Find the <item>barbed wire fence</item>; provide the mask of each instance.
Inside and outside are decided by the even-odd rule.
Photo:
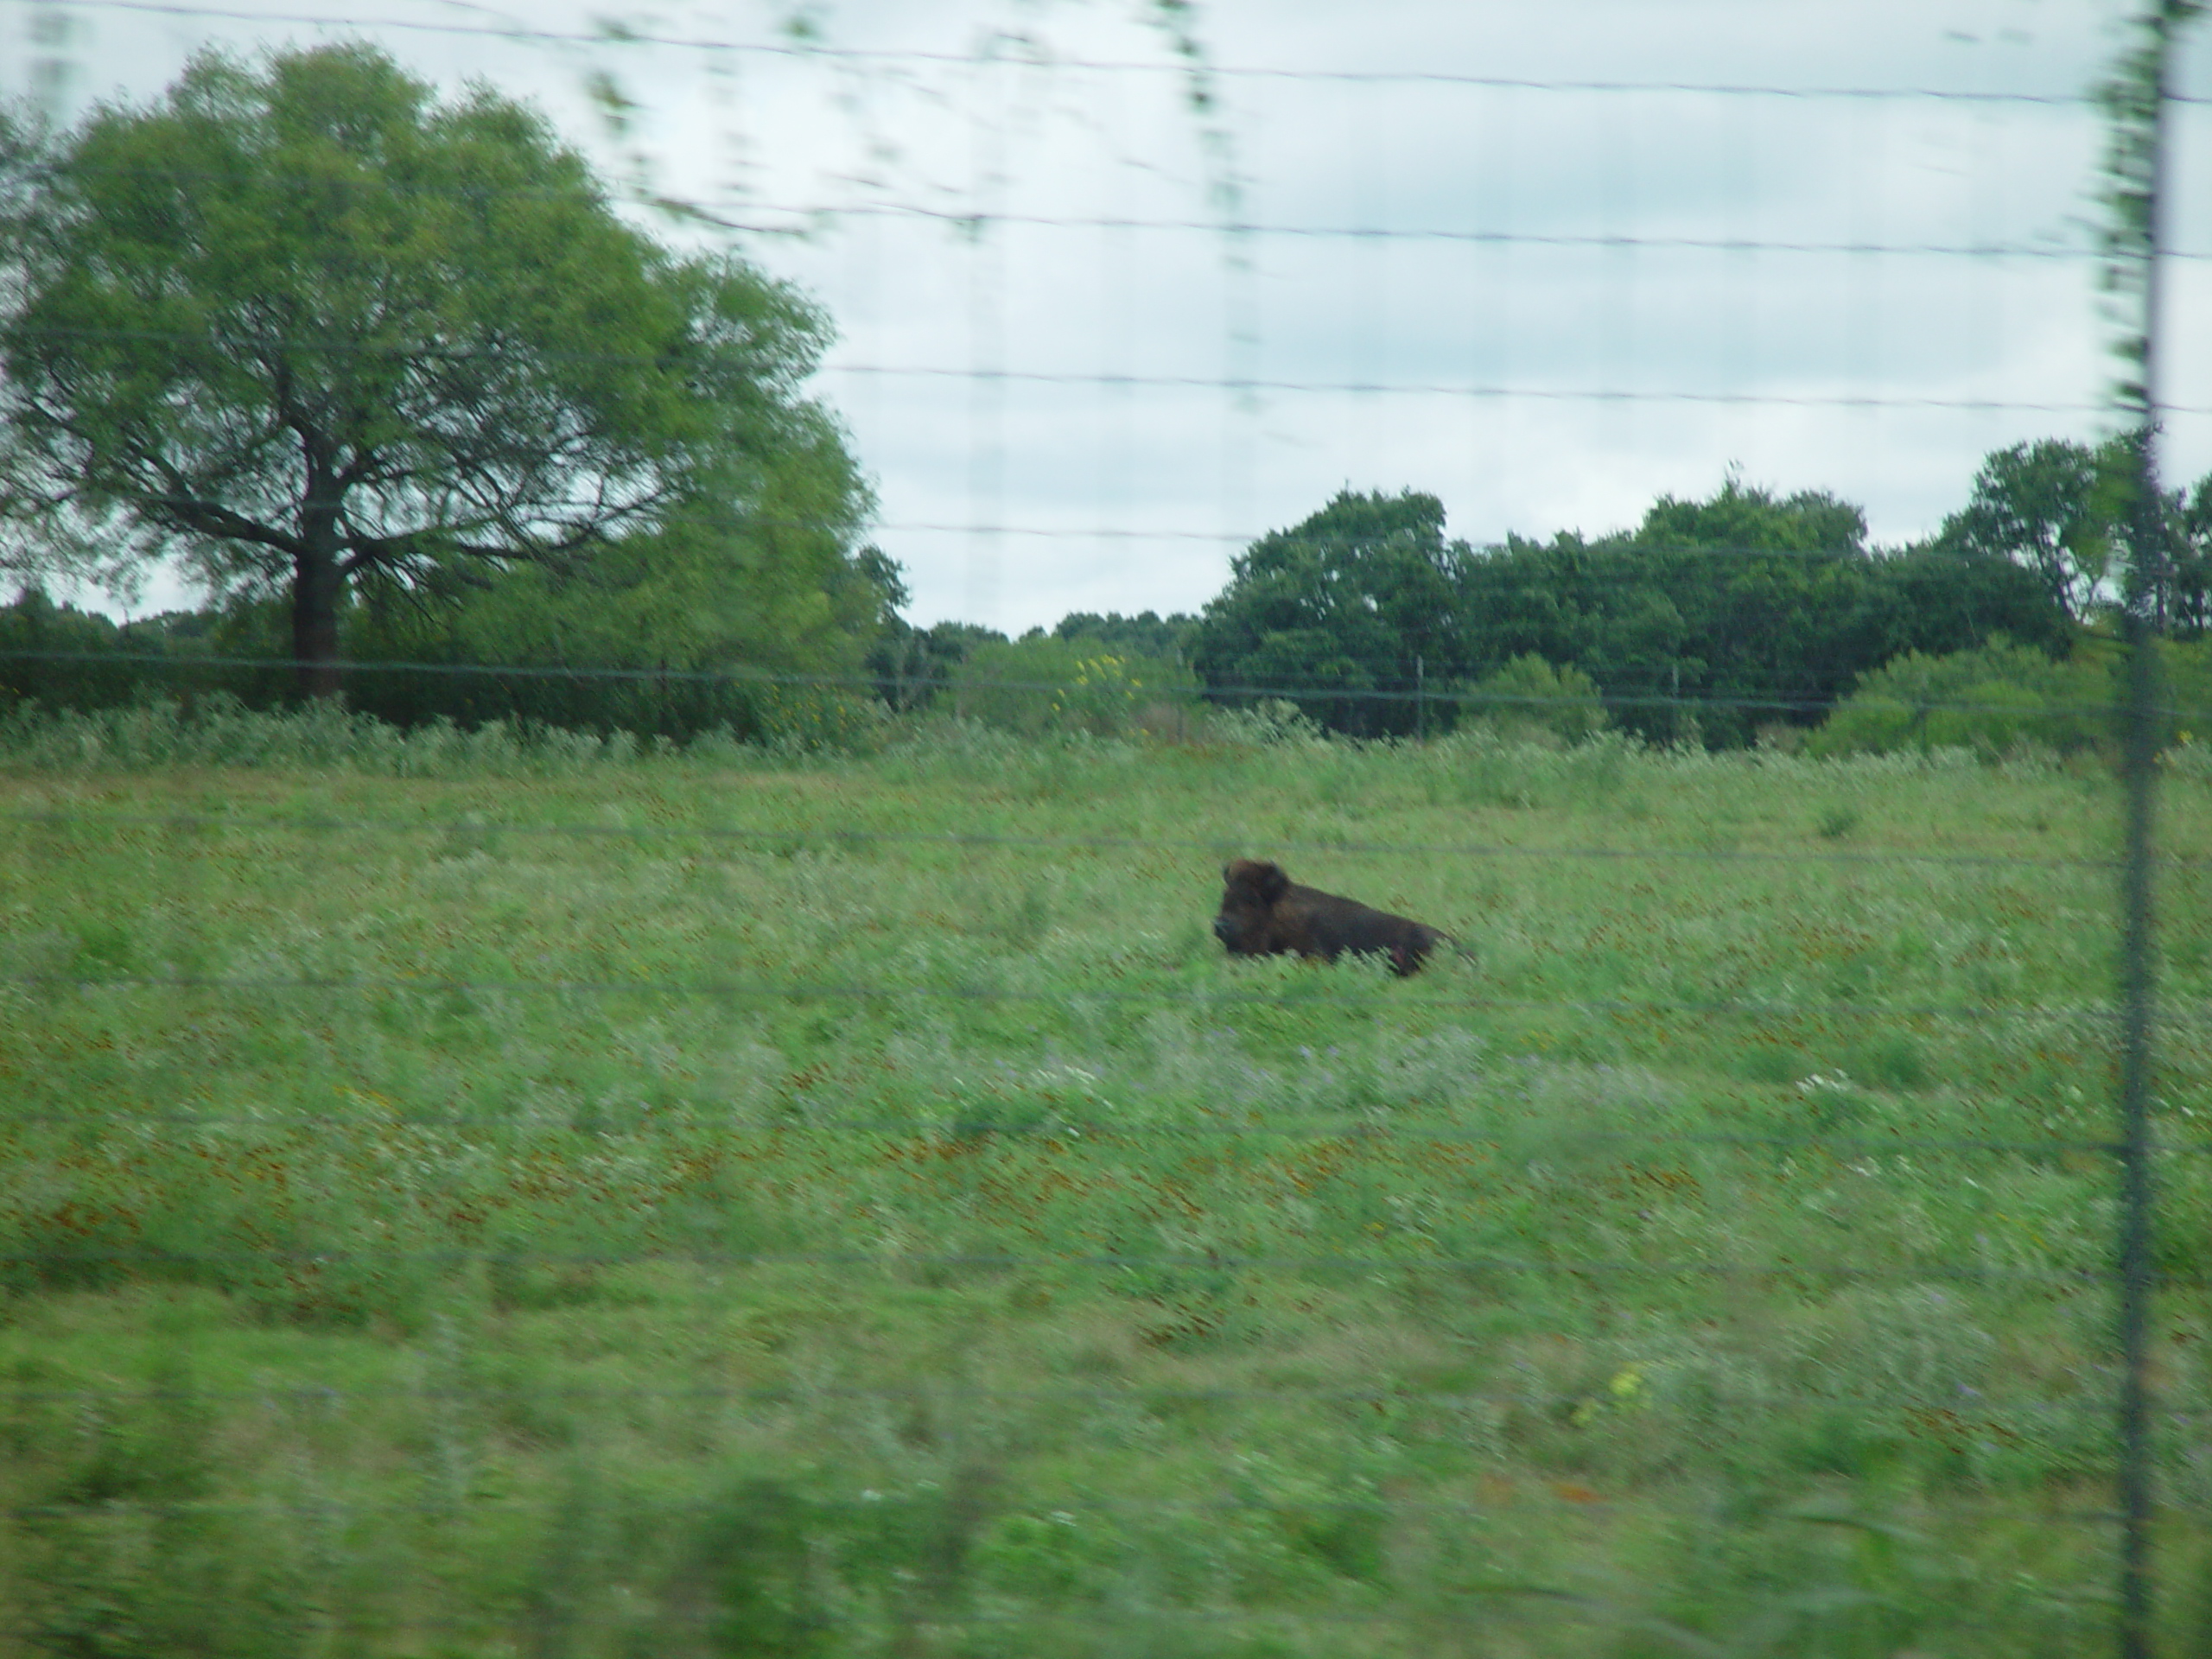
[[[149,968],[115,949],[41,951],[35,917],[16,925],[5,988],[13,1076],[99,1050],[107,1012],[138,999],[175,1027],[242,1029],[276,1021],[313,1034],[308,1047],[275,1046],[219,1101],[210,1087],[160,1068],[71,1071],[113,1092],[58,1101],[43,1079],[4,1114],[10,1157],[28,1175],[10,1201],[17,1305],[70,1290],[215,1284],[279,1322],[335,1309],[419,1361],[394,1373],[337,1362],[311,1378],[273,1363],[213,1378],[144,1367],[143,1379],[95,1384],[26,1360],[8,1381],[13,1432],[43,1456],[40,1434],[77,1438],[68,1477],[5,1507],[19,1562],[130,1554],[125,1517],[279,1513],[302,1562],[291,1606],[259,1609],[297,1651],[616,1651],[656,1631],[671,1651],[834,1651],[811,1575],[835,1571],[865,1606],[857,1651],[996,1652],[1048,1629],[1070,1651],[1902,1651],[1880,1617],[1916,1575],[1964,1596],[1973,1574],[1931,1565],[1942,1553],[1914,1528],[1966,1515],[2009,1532],[2048,1651],[2115,1640],[2126,1656],[2181,1637],[2202,1564],[2201,1417],[2178,1344],[2160,1332],[2194,1333],[2206,1287],[2160,1216],[2193,1219],[2211,1143],[2173,1101],[2196,1097],[2212,1058],[2212,1007],[2155,998],[2154,878],[2194,880],[2196,849],[2160,847],[2152,810],[2173,712],[2150,645],[2171,526],[2160,517],[2159,435],[2177,416],[2212,414],[2176,389],[2161,351],[2159,273],[2208,251],[2173,247],[2162,232],[2171,79],[2164,32],[2148,104],[2112,117],[2151,124],[2136,171],[2119,170],[2133,215],[2110,245],[1242,222],[1244,162],[1206,148],[1215,206],[1229,211],[1164,219],[1141,213],[1052,216],[1013,207],[1010,148],[1022,135],[1006,87],[977,124],[975,200],[956,204],[840,201],[839,219],[950,219],[969,229],[967,363],[894,360],[884,354],[834,363],[841,384],[948,382],[965,397],[968,442],[956,510],[894,508],[877,527],[950,547],[948,582],[980,613],[996,607],[1015,542],[1117,561],[1133,546],[1232,550],[1253,539],[1252,503],[1268,494],[1252,432],[1261,399],[1326,403],[1319,426],[1350,430],[1384,399],[1440,400],[1503,413],[1548,404],[1910,415],[1914,420],[2110,413],[2091,395],[1923,394],[1611,383],[1603,371],[1640,366],[1628,302],[1645,260],[1946,261],[1977,279],[2005,264],[2111,264],[2139,304],[2142,367],[2119,416],[2145,437],[2124,618],[2132,666],[2119,713],[2126,822],[2111,857],[1408,839],[1371,815],[1358,835],[1268,836],[1265,850],[1405,868],[1510,859],[1600,883],[1630,867],[1986,880],[2112,918],[2119,980],[2111,1003],[1808,993],[1757,982],[1662,995],[1484,995],[1479,977],[1348,986],[1343,977],[1212,985],[1131,983],[1018,960],[885,964],[863,980],[824,974],[587,971],[593,950],[567,963],[516,959],[493,916],[476,938],[430,941],[406,970],[319,964],[310,945]],[[1563,1141],[1462,1095],[1310,1106],[1329,1057],[1268,1052],[1236,1087],[1116,1111],[1032,1025],[1052,1084],[970,1090],[925,1110],[817,1098],[801,1037],[773,1108],[734,1125],[712,1057],[744,1020],[869,1010],[887,1028],[943,1031],[963,1073],[1009,1039],[962,1028],[967,1012],[1025,1020],[1072,1006],[1111,1053],[1147,1016],[1183,1014],[1235,1034],[1238,1020],[1284,1007],[1371,1016],[1386,1039],[1446,1042],[1481,1026],[1510,1072],[1539,1025],[1624,1033],[1631,1058],[1662,1023],[1732,1031],[1943,1030],[1948,1053],[2062,1051],[2069,1079],[2109,1075],[2110,1110],[1975,1113],[2000,1133],[1916,1134],[1908,1118],[1868,1126],[1862,1114],[1789,1129],[1578,1125]],[[179,938],[215,918],[200,911],[218,872],[245,861],[312,872],[441,843],[474,855],[515,842],[664,866],[753,857],[737,885],[766,894],[765,861],[863,855],[884,874],[872,893],[945,860],[1117,858],[1204,868],[1252,847],[1250,831],[1026,834],[977,802],[952,832],[854,821],[833,798],[748,825],[741,810],[714,822],[590,822],[248,791],[219,810],[148,807],[75,790],[61,802],[33,798],[42,779],[126,761],[115,747],[25,753],[0,830],[27,891],[108,874],[142,859],[149,893],[179,918]],[[2116,1230],[2108,1240],[2082,1229],[2039,1250],[1913,1229],[1901,1208],[1856,1232],[1847,1215],[1830,1260],[1623,1235],[1599,1251],[1596,1229],[1560,1249],[1539,1233],[1526,1253],[1464,1247],[1481,1229],[1440,1222],[1424,1232],[1351,1183],[1306,1235],[1327,1248],[1235,1249],[1196,1224],[1104,1227],[1089,1249],[962,1243],[961,1207],[1110,1176],[1115,1158],[1217,1157],[1180,1188],[1147,1164],[1146,1183],[1165,1209],[1215,1182],[1224,1200],[1308,1205],[1320,1169],[1446,1169],[1471,1193],[1550,1157],[1592,1179],[1651,1182],[1656,1192],[1732,1168],[1785,1185],[1800,1169],[1878,1171],[1908,1198],[1969,1185],[2000,1165],[2044,1182]],[[582,1274],[632,1274],[621,1296],[696,1294],[702,1324],[893,1317],[850,1305],[791,1313],[789,1300],[840,1284],[897,1292],[986,1285],[1042,1306],[1065,1287],[1141,1287],[1158,1318],[1143,1343],[1199,1357],[1188,1380],[974,1382],[975,1367],[860,1383],[826,1368],[768,1382],[712,1356],[667,1356],[699,1381],[548,1381],[516,1359],[493,1366],[459,1336],[447,1306],[408,1286],[474,1283],[506,1308],[590,1307]],[[1819,1588],[1767,1583],[1770,1617],[1718,1634],[1653,1605],[1631,1584],[1634,1564],[1600,1572],[1529,1563],[1516,1529],[1562,1530],[1604,1556],[1605,1529],[1643,1506],[1562,1442],[1598,1431],[1667,1439],[1656,1458],[1698,1470],[1726,1463],[1727,1440],[1760,1416],[1819,1424],[1840,1402],[1955,1452],[1961,1469],[2043,1444],[2048,1491],[1996,1491],[1964,1475],[1904,1499],[1843,1451],[1807,1453],[1805,1484],[1841,1497],[1790,1512],[1876,1541],[1906,1564]],[[1341,238],[1366,248],[1436,244],[1510,260],[1523,250],[1588,257],[1613,331],[1582,383],[1382,372],[1274,376],[1260,372],[1257,277],[1270,248]],[[1026,225],[1106,239],[1103,258],[1133,262],[1119,238],[1173,232],[1217,239],[1224,254],[1223,370],[1211,376],[1027,361],[1005,261],[991,234]],[[1343,1317],[1336,1292],[1401,1300],[1428,1318],[1447,1298],[1508,1301],[1528,1281],[1556,1285],[1591,1313],[1585,1347],[1608,1357],[1573,1381],[1526,1365],[1513,1383],[1441,1363],[1369,1389],[1297,1381],[1298,1365],[1239,1370],[1204,1362],[1249,1303],[1289,1319]],[[285,1176],[270,1148],[312,1160],[316,1138],[374,1127],[375,1143],[464,1211],[482,1194],[470,1184],[485,1156],[512,1158],[541,1185],[601,1184],[588,1203],[620,1209],[633,1192],[616,1164],[670,1148],[683,1170],[645,1222],[588,1236],[550,1199],[521,1225],[459,1242],[402,1206],[323,1236],[302,1222],[291,1236],[144,1222]],[[1103,492],[1096,522],[1025,523],[1007,499],[1017,388],[1096,396],[1087,442],[1110,449],[1117,399],[1151,388],[1217,395],[1215,525],[1146,520]],[[483,1449],[579,1434],[575,1414],[619,1414],[664,1457],[763,1466],[781,1424],[855,1467],[891,1465],[885,1446],[928,1448],[941,1477],[900,1491],[747,1487],[741,1497],[663,1495],[651,1519],[663,1528],[690,1510],[699,1540],[647,1612],[616,1539],[639,1516],[607,1510],[611,1474],[579,1454],[557,1478]],[[1669,84],[1314,69],[1249,72],[1299,93],[1366,86],[1467,100],[1509,136],[1517,99],[1571,92],[1630,114],[1643,99],[1693,95],[1789,109],[1880,105],[1979,111],[2078,106],[2063,94]],[[636,1077],[626,1104],[538,1111],[469,1094],[439,1068],[443,1022],[490,1018],[519,998],[553,1002]],[[1695,1345],[1754,1349],[1793,1298],[1870,1287],[1942,1294],[1912,1314],[1923,1358],[1877,1389],[1822,1389],[1809,1367],[1700,1368]],[[928,1159],[968,1184],[944,1211],[836,1217],[809,1248],[746,1240],[682,1207],[730,1201],[737,1167],[795,1185],[768,1155],[781,1147],[857,1181]],[[1280,1414],[1305,1413],[1349,1447],[1378,1424],[1407,1446],[1523,1446],[1541,1478],[1463,1482],[1458,1499],[1345,1454],[1342,1466],[1284,1469]],[[1164,1476],[1112,1492],[1068,1452],[1077,1478],[1010,1491],[1002,1469],[1025,1450],[1142,1446],[1192,1414],[1225,1446],[1211,1490]],[[880,677],[591,664],[348,662],[353,683],[378,676],[765,685],[874,695]],[[1974,1367],[1947,1358],[1942,1334],[1968,1327],[1958,1297],[1993,1310],[2068,1308],[2020,1344],[2108,1327],[2109,1342],[2054,1385],[2022,1352]],[[158,1651],[165,1625],[142,1586],[124,1611],[0,1630],[21,1651]],[[1301,1541],[1336,1575],[1317,1588],[1243,1558],[1178,1579],[1211,1530],[1256,1521],[1270,1539]],[[1461,687],[1405,691],[1274,682],[1212,688],[1227,701],[1328,697],[1510,712],[1525,700]],[[240,1499],[148,1445],[197,1437],[291,1471],[282,1496]],[[503,1539],[538,1553],[483,1605],[407,1550]],[[982,54],[842,52],[815,42],[743,47],[893,73],[938,64],[980,87],[1006,67]],[[400,1497],[321,1472],[343,1463],[350,1439],[388,1427],[423,1478]],[[1787,715],[1827,705],[1777,683],[1751,697],[1614,692],[1614,707]],[[607,35],[466,22],[353,19],[357,25],[609,50]],[[1683,1378],[1662,1437],[1638,1411],[1661,1389],[1616,1332],[1693,1332],[1666,1349]],[[753,227],[804,221],[815,205],[766,209],[757,195],[702,198],[691,207]],[[1771,1500],[1680,1520],[1683,1531],[1752,1536]],[[111,1],[109,9],[194,20],[286,21],[276,14]],[[974,1559],[988,1534],[1030,1565],[978,1592]],[[1160,63],[1078,58],[1058,67],[1107,82],[1159,78]],[[148,657],[179,676],[215,667],[284,671],[284,658]],[[222,1577],[239,1651],[255,1613],[251,1573]],[[297,1071],[297,1102],[336,1076],[350,1083],[326,1119],[277,1097]],[[2109,1564],[2031,1540],[2053,1530],[2113,1539]],[[651,1288],[645,1276],[672,1265],[709,1274],[706,1291]],[[721,1012],[696,1045],[667,1037],[684,1007]],[[162,1191],[148,1169],[181,1156],[203,1190]],[[1093,1560],[1067,1541],[1094,1522],[1125,1529]],[[11,669],[87,660],[82,652],[6,652]],[[1233,84],[1243,71],[1172,60],[1166,73]],[[253,1408],[256,1423],[211,1431],[194,1415]],[[1599,1169],[1593,1149],[1640,1148],[1649,1162]],[[1046,1370],[1042,1352],[997,1356],[1001,1370]],[[1695,550],[1700,557],[1789,557],[1763,548]],[[1057,685],[985,681],[988,689],[1048,696]],[[737,55],[719,38],[657,42]],[[1930,708],[1984,709],[1974,697],[1934,698]],[[1817,1106],[1827,1080],[1789,1080]],[[404,1594],[377,1576],[422,1571]],[[2178,9],[2158,14],[2164,32],[2186,21]],[[160,1313],[148,1328],[162,1347]]]

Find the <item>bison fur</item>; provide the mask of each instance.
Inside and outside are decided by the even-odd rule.
[[[1332,962],[1345,952],[1384,957],[1393,972],[1403,977],[1418,970],[1438,944],[1454,944],[1449,934],[1409,918],[1380,911],[1353,899],[1292,883],[1280,865],[1239,858],[1224,868],[1224,892],[1213,931],[1233,956],[1292,953]]]

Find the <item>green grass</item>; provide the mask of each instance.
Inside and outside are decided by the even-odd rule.
[[[2116,791],[2094,764],[1655,753],[1627,746],[1028,743],[937,728],[865,759],[635,747],[235,715],[188,727],[148,714],[18,723],[0,736],[0,1230],[2,1652],[435,1655],[2077,1654],[2101,1644],[2110,1616],[2111,1192],[2111,1022]],[[1360,966],[1227,962],[1207,932],[1222,857],[1238,852],[1453,930],[1472,952],[1404,983]],[[2212,985],[2205,871],[2169,868],[2162,1134],[2202,1151]],[[2162,1431],[2164,1610],[2177,1640],[2204,1630],[2206,1472],[2183,1419]],[[2166,1407],[2202,1410],[2206,1300],[2191,1281],[2162,1293],[2157,1380]],[[2161,1266],[2193,1282],[2210,1232],[2199,1157],[2164,1163]],[[2212,824],[2212,779],[2182,753],[2161,801],[2166,845],[2196,854]]]

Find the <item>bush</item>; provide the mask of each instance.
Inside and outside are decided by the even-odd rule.
[[[2035,649],[2001,641],[1945,657],[1909,652],[1866,676],[1807,741],[1807,751],[1816,757],[1956,747],[1996,756],[2032,743],[2066,753],[2095,746],[2111,735],[2116,652],[2090,648],[2056,662]]]
[[[310,1585],[296,1526],[273,1505],[249,1502],[226,1484],[230,1467],[215,1434],[213,1406],[185,1376],[168,1376],[149,1389],[97,1395],[65,1374],[24,1368],[0,1408],[8,1472],[0,1484],[15,1522],[0,1586],[10,1606],[11,1637],[32,1650],[88,1659],[145,1659],[188,1653],[283,1659],[311,1650]]]
[[[2070,658],[2056,662],[2034,649],[2004,642],[1942,657],[1908,653],[1866,677],[1806,743],[1807,753],[1819,756],[1959,747],[1995,756],[2032,744],[2066,753],[2107,746],[2115,737],[2114,715],[2125,690],[2126,656],[2109,638],[2085,638]],[[2212,732],[2212,639],[2183,643],[2160,641],[2163,710],[2158,743],[2171,752],[2186,751]]]
[[[2164,700],[2170,711],[2161,739],[2162,746],[2182,748],[2203,745],[2212,735],[2212,639],[2202,639],[2185,644],[2165,644],[2162,648]]]
[[[1208,721],[1209,732],[1219,741],[1259,747],[1325,744],[1329,734],[1320,724],[1303,713],[1294,702],[1279,697],[1262,699],[1249,707],[1218,707],[1212,710]]]
[[[604,734],[490,719],[466,731],[442,716],[406,729],[330,702],[266,711],[253,710],[227,691],[199,696],[189,706],[156,696],[125,709],[54,709],[29,702],[0,709],[0,766],[35,772],[130,772],[173,766],[338,769],[384,777],[569,775],[602,767],[630,766],[673,750],[666,741],[643,742],[622,729]],[[724,766],[745,753],[727,728],[701,733],[685,752]],[[786,750],[812,747],[804,728],[775,730],[770,742]]]
[[[54,603],[42,590],[31,587],[0,610],[0,709],[31,704],[82,710],[125,707],[167,696],[188,697],[223,685],[219,671],[172,664],[158,659],[174,652],[202,654],[205,645],[188,637],[195,619],[178,613],[120,625],[104,614]]]
[[[1582,741],[1605,729],[1611,722],[1594,680],[1575,665],[1555,666],[1539,656],[1526,653],[1511,660],[1481,679],[1462,702],[1462,719],[1481,719],[1508,737],[1526,737],[1544,734],[1572,742]]]
[[[594,607],[588,596],[563,595],[563,609],[544,597],[545,573],[531,568],[445,613],[347,606],[344,707],[395,728],[419,731],[443,722],[471,732],[499,724],[690,741],[719,732],[782,749],[859,749],[873,743],[883,712],[876,696],[837,683],[854,663],[818,639],[780,653],[745,639],[675,638],[658,642],[645,598],[631,594]],[[105,616],[54,604],[35,588],[0,609],[0,711],[175,709],[189,719],[202,706],[277,712],[298,705],[287,610],[281,601],[240,599],[220,609],[175,613],[118,626]]]
[[[1017,641],[985,643],[978,647],[951,675],[955,714],[1023,735],[1077,731],[1102,737],[1118,736],[1179,721],[1196,704],[1197,685],[1188,671],[1157,659],[1080,640],[1064,640],[1035,633]]]

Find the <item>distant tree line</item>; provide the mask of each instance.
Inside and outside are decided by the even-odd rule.
[[[2058,439],[2015,445],[1986,456],[1964,505],[1928,540],[1893,549],[1871,545],[1862,510],[1823,491],[1781,495],[1731,478],[1708,499],[1659,499],[1633,529],[1592,538],[1573,531],[1478,548],[1446,537],[1443,504],[1431,494],[1344,492],[1301,524],[1262,537],[1234,559],[1227,587],[1197,615],[1074,613],[1020,640],[957,622],[923,631],[896,624],[870,658],[881,696],[895,708],[922,707],[988,656],[1011,679],[1050,675],[1052,641],[1086,641],[1194,675],[1206,698],[1230,705],[1285,697],[1325,729],[1366,738],[1439,733],[1472,715],[1585,727],[1578,700],[1593,695],[1603,719],[1649,739],[1739,745],[1764,728],[1817,725],[1844,695],[1889,663],[2016,647],[2056,663],[2094,630],[2115,592],[2118,530],[2139,473],[2132,439],[2092,446]],[[2212,475],[2164,503],[2173,539],[2157,603],[2167,632],[2192,639],[2212,625]]]
[[[1706,500],[1660,499],[1634,529],[1594,537],[1570,532],[1479,548],[1448,537],[1435,496],[1344,492],[1300,524],[1262,537],[1233,560],[1230,582],[1197,616],[1077,613],[1017,638],[969,623],[909,624],[900,571],[877,550],[760,562],[749,590],[713,564],[667,557],[665,546],[608,549],[587,574],[524,563],[431,607],[353,600],[347,635],[362,658],[422,665],[349,674],[348,700],[393,720],[518,718],[684,736],[717,725],[759,735],[815,683],[839,682],[899,714],[937,708],[1031,730],[1198,696],[1230,706],[1286,697],[1324,728],[1363,738],[1439,734],[1472,716],[1531,721],[1567,732],[1608,721],[1646,738],[1733,746],[1775,726],[1811,727],[1885,664],[2004,647],[2062,662],[2094,627],[2113,590],[2116,528],[2135,469],[2126,439],[2094,447],[2050,439],[1987,456],[1964,505],[1928,541],[1893,550],[1870,546],[1862,511],[1821,491],[1782,496],[1730,478]],[[114,661],[0,663],[0,691],[73,705],[220,688],[264,702],[291,690],[283,671],[134,665],[124,657],[283,656],[282,607],[267,600],[122,626],[50,603],[35,588],[0,615],[0,649],[91,652]],[[2212,624],[2212,477],[2166,503],[2174,551],[2158,602],[2169,634],[2191,639]],[[816,673],[728,680],[698,669],[796,664]],[[474,663],[531,670],[485,676],[453,672]],[[795,652],[810,617],[826,643]],[[637,665],[612,681],[582,671],[611,664]],[[728,616],[719,635],[699,619]]]
[[[1858,675],[1906,651],[1947,652],[2001,633],[2054,650],[2064,648],[2067,620],[2022,563],[1966,550],[1929,547],[1884,555],[1869,550],[1860,511],[1821,493],[1779,498],[1731,480],[1708,501],[1660,500],[1634,531],[1591,540],[1572,532],[1481,549],[1443,537],[1441,505],[1432,495],[1341,495],[1298,527],[1262,538],[1235,562],[1230,587],[1205,610],[1196,657],[1199,674],[1217,696],[1290,695],[1313,720],[1359,736],[1401,735],[1452,721],[1470,689],[1522,656],[1579,668],[1594,682],[1620,724],[1649,736],[1738,742],[1763,721],[1813,722]]]
[[[1072,612],[1049,631],[1035,627],[1018,638],[973,624],[950,620],[919,629],[893,616],[868,657],[868,670],[875,694],[894,711],[911,711],[933,703],[940,693],[963,679],[976,679],[974,670],[986,661],[997,661],[1007,680],[1035,683],[1081,656],[1059,647],[1072,647],[1157,664],[1163,674],[1187,673],[1199,626],[1198,618],[1180,613],[1164,618],[1149,610],[1134,616]],[[1018,647],[1011,658],[999,649]]]
[[[1731,478],[1707,500],[1659,499],[1635,529],[1592,539],[1573,532],[1479,548],[1444,537],[1442,505],[1433,495],[1344,493],[1300,525],[1262,537],[1233,562],[1230,582],[1197,620],[1192,659],[1211,696],[1232,701],[1285,695],[1331,730],[1372,737],[1434,730],[1470,709],[1512,710],[1500,677],[1526,658],[1577,670],[1593,682],[1616,723],[1646,737],[1740,744],[1765,725],[1813,726],[1863,677],[1906,654],[1934,658],[2005,641],[2062,659],[2112,600],[2118,531],[2137,472],[2130,440],[2091,447],[2057,439],[2016,446],[1986,457],[1966,505],[1927,541],[1895,550],[1870,547],[1862,511],[1821,491],[1780,496]],[[2212,585],[2212,476],[2165,503],[2173,547],[2158,601],[2168,632],[2187,639],[2205,632]]]

